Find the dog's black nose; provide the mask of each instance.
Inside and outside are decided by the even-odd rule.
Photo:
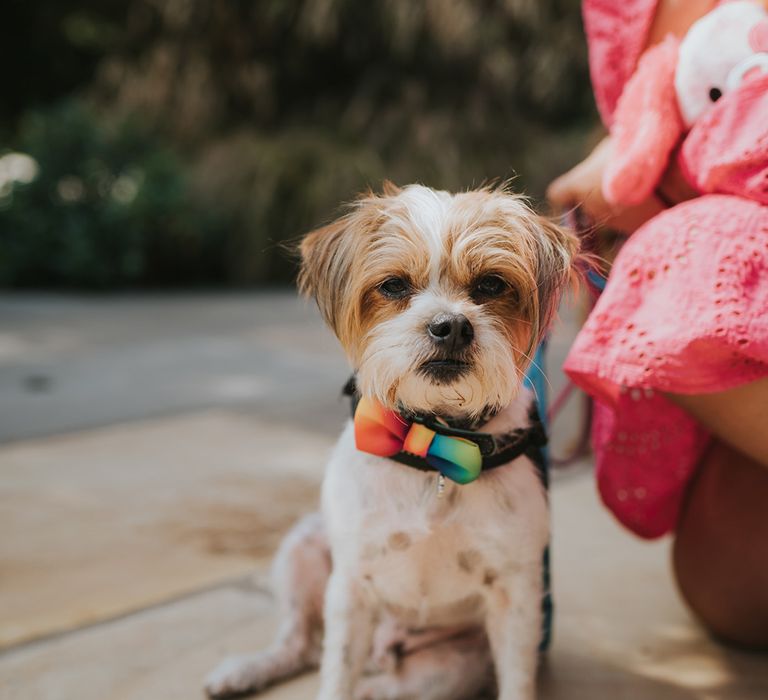
[[[464,349],[472,342],[474,335],[474,330],[469,320],[464,315],[441,313],[434,317],[427,327],[428,333],[433,342],[451,352]]]

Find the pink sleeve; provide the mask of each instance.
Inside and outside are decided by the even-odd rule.
[[[625,83],[632,74],[646,43],[658,0],[583,0],[582,10],[589,51],[590,73],[597,106],[604,124],[610,128],[613,120],[613,114]]]
[[[684,141],[680,156],[680,164],[690,183],[702,193],[718,193],[739,195],[768,205],[768,74],[745,81],[735,92],[727,95],[711,107],[696,123]]]

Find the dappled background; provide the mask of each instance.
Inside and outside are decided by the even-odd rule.
[[[0,286],[114,289],[167,286],[259,286],[289,283],[295,270],[280,245],[331,218],[341,202],[388,177],[398,183],[417,181],[447,189],[467,188],[497,178],[517,177],[517,186],[539,199],[548,182],[580,157],[585,133],[595,121],[578,0],[43,0],[9,0],[0,31],[0,49],[6,70],[0,109]]]

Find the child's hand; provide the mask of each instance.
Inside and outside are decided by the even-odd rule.
[[[609,135],[600,142],[586,159],[551,183],[547,190],[547,198],[554,209],[562,211],[578,207],[591,224],[620,231],[628,235],[665,208],[660,199],[652,197],[638,205],[627,207],[618,207],[607,203],[602,193],[602,175],[611,153],[611,139]]]

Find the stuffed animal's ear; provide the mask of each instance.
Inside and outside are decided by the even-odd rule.
[[[654,190],[667,166],[670,154],[683,132],[683,124],[678,107],[674,79],[678,55],[679,41],[671,35],[644,53],[635,72],[625,86],[617,107],[611,132],[613,144],[611,158],[603,176],[603,195],[610,204],[631,205],[644,201]]]

